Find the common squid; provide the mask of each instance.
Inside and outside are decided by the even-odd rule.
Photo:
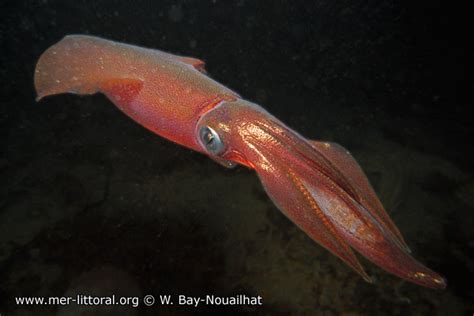
[[[295,224],[311,238],[340,258],[370,283],[370,278],[354,254],[353,249],[387,271],[411,282],[430,288],[446,288],[445,279],[413,258],[407,244],[381,203],[360,166],[346,149],[336,143],[310,140],[303,137],[258,105],[242,99],[240,95],[207,76],[203,61],[194,58],[179,56],[152,49],[148,49],[85,35],[69,35],[42,53],[36,66],[34,80],[38,101],[46,96],[63,93],[86,94],[103,93],[122,111],[132,119],[151,131],[165,138],[206,155],[225,167],[231,168],[239,164],[255,170],[267,193],[276,206]]]

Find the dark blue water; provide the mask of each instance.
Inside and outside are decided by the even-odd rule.
[[[308,1],[298,4],[288,1],[259,2],[249,1],[43,1],[3,1],[0,5],[1,80],[0,125],[0,315],[164,315],[221,314],[306,315],[467,315],[473,314],[474,227],[473,132],[473,105],[472,55],[468,9],[433,1],[399,3],[391,1]],[[416,258],[448,278],[448,289],[439,292],[407,283],[362,260],[375,283],[368,284],[342,262],[314,242],[283,216],[268,198],[254,173],[242,167],[228,171],[206,157],[160,138],[128,119],[102,95],[83,97],[65,95],[48,98],[36,104],[33,77],[35,62],[44,50],[67,34],[88,34],[203,59],[210,76],[257,103],[308,138],[338,142],[350,150],[364,168],[386,208],[405,237]],[[17,305],[14,297],[60,297],[79,292],[97,296],[114,295],[132,297],[171,295],[176,304],[130,307],[115,311],[101,304],[87,314],[83,305]],[[178,295],[203,296],[212,294],[225,297],[241,294],[263,297],[263,306],[178,306]]]

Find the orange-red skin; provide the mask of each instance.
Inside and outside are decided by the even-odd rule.
[[[195,142],[194,133],[195,122],[203,113],[222,101],[236,99],[239,95],[202,73],[204,63],[198,59],[176,56],[163,52],[115,42],[91,36],[74,35],[65,37],[62,41],[50,47],[39,59],[35,74],[35,85],[40,99],[48,95],[67,92],[90,94],[100,91],[107,95],[123,112],[143,126],[161,136],[194,150],[201,151],[201,146]]]
[[[370,280],[351,249],[353,248],[384,269],[411,282],[431,288],[443,288],[447,285],[443,278],[414,259],[400,232],[387,214],[359,165],[344,148],[336,144],[307,140],[257,105],[241,99],[239,95],[205,75],[204,63],[197,59],[179,56],[89,36],[74,35],[66,37],[43,53],[38,62],[35,74],[35,84],[39,99],[48,95],[68,92],[82,94],[102,92],[127,115],[151,131],[172,141],[200,152],[225,165],[230,161],[244,165],[255,170],[270,197],[281,211],[313,239],[339,257],[366,279]],[[210,127],[217,131],[226,147],[224,152],[218,155],[211,154],[200,144],[197,131],[200,126]]]

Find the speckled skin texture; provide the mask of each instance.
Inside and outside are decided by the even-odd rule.
[[[364,277],[367,281],[371,280],[360,264],[352,251],[352,247],[385,270],[420,285],[433,288],[444,288],[446,284],[444,279],[412,258],[404,240],[384,209],[361,169],[346,149],[336,144],[313,142],[308,141],[259,106],[241,99],[238,95],[205,75],[202,61],[88,36],[74,35],[65,38],[50,48],[40,57],[35,72],[35,84],[39,99],[49,95],[64,93],[89,94],[101,91],[124,112],[138,123],[156,133],[177,143],[207,154],[216,161],[230,161],[248,166],[256,171],[272,200],[289,218],[312,238],[339,257]],[[210,127],[219,135],[225,147],[219,154],[210,153],[200,144],[197,131],[202,127]]]
[[[156,133],[177,143],[199,151],[201,147],[196,142],[194,135],[196,121],[208,108],[224,99],[233,99],[237,94],[201,73],[204,69],[204,63],[197,59],[177,56],[163,52],[115,42],[91,36],[73,35],[66,37],[43,54],[38,62],[35,74],[35,82],[39,99],[48,95],[66,92],[84,94],[91,94],[99,91],[105,94],[126,114],[143,126]]]

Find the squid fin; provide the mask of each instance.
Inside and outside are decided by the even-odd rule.
[[[36,66],[34,80],[38,101],[46,96],[63,93],[88,94],[93,94],[97,92],[119,91],[112,86],[127,88],[124,92],[124,97],[128,97],[132,94],[137,92],[142,85],[142,78],[133,71],[133,67],[127,59],[122,57],[123,53],[110,41],[88,36],[78,35],[65,36],[67,37],[49,48],[41,55]],[[117,98],[117,92],[113,92]]]
[[[120,107],[129,104],[136,96],[141,91],[143,84],[143,80],[133,79],[110,79],[105,81],[100,85],[100,89],[109,99]]]
[[[197,70],[205,74],[207,73],[206,69],[205,68],[205,62],[201,60],[196,58],[188,57],[177,56],[178,60],[179,60],[194,67]]]

